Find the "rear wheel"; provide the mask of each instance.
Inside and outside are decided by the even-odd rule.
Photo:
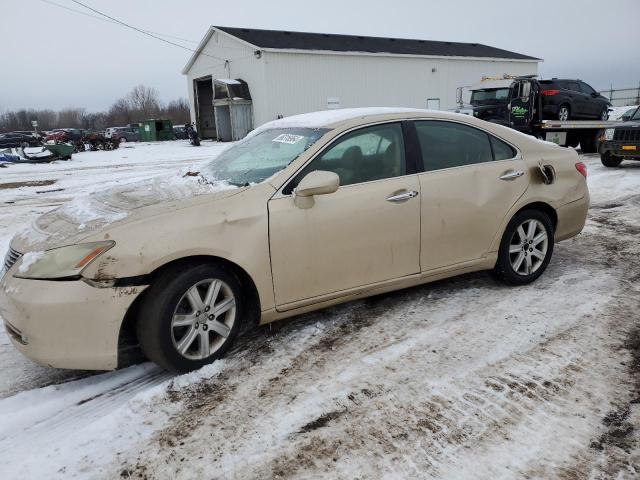
[[[144,354],[151,360],[168,370],[178,372],[185,372],[199,368],[223,356],[230,346],[240,330],[244,314],[240,283],[233,273],[213,264],[204,264],[185,269],[169,271],[156,280],[145,294],[138,319],[137,328],[138,339]]]
[[[606,167],[614,168],[619,166],[623,160],[622,157],[616,156],[611,154],[611,152],[607,151],[601,154],[601,163]]]
[[[563,121],[568,121],[570,118],[571,111],[569,106],[565,104],[559,107],[558,114],[558,120]]]
[[[545,270],[552,256],[554,244],[553,227],[550,218],[544,213],[538,210],[523,210],[515,215],[507,226],[500,245],[497,262],[494,271],[495,275],[505,283],[513,285],[523,285],[535,281]]]

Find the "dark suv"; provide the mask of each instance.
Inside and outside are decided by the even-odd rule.
[[[603,165],[607,167],[618,167],[623,159],[634,160],[640,160],[640,107],[638,107],[628,120],[621,122],[614,127],[605,129],[601,139],[599,151]]]
[[[607,120],[610,103],[608,99],[597,92],[590,86],[581,80],[563,79],[554,78],[549,80],[538,80],[541,88],[543,111],[543,118],[551,118],[563,121],[575,119],[594,119]]]

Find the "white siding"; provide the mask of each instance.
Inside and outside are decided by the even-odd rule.
[[[204,48],[203,52],[212,56],[230,60],[227,68],[224,61],[200,53],[187,73],[187,85],[192,121],[195,121],[193,80],[208,76],[215,78],[240,78],[248,83],[253,99],[254,109],[265,110],[267,97],[264,70],[264,60],[256,58],[253,48],[223,33],[216,32],[211,37]]]
[[[222,32],[215,32],[207,42],[204,52],[230,61],[228,69],[222,61],[200,54],[187,72],[188,90],[192,119],[195,120],[193,92],[193,80],[210,75],[214,78],[241,78],[248,83],[253,99],[254,127],[278,117],[326,109],[328,99],[340,99],[340,107],[386,106],[426,108],[428,99],[440,99],[440,109],[455,108],[456,88],[476,83],[484,76],[492,76],[537,74],[538,61],[522,61],[458,58],[429,58],[382,55],[315,53],[287,53],[263,51],[260,59],[256,58],[253,47]]]
[[[275,118],[280,114],[285,116],[311,111],[327,109],[327,98],[339,98],[342,108],[369,106],[382,106],[426,108],[428,98],[440,98],[440,109],[455,108],[456,88],[478,82],[482,76],[500,76],[506,73],[514,75],[537,74],[537,62],[526,62],[461,59],[440,59],[362,55],[308,54],[265,52],[267,89],[269,93],[267,116],[256,115],[256,125]]]

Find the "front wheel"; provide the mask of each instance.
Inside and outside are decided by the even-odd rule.
[[[184,372],[199,368],[223,356],[230,346],[240,330],[244,314],[240,283],[234,274],[223,268],[212,264],[204,264],[185,269],[171,270],[158,278],[145,294],[138,317],[137,334],[143,352],[147,358],[169,371]]]
[[[611,152],[607,151],[602,154],[601,155],[601,163],[606,167],[613,168],[617,167],[621,164],[622,160],[622,157],[616,156],[611,154]]]
[[[605,107],[602,111],[600,115],[600,120],[605,121],[607,121],[609,117],[609,112],[607,107]]]
[[[549,216],[538,210],[525,210],[516,214],[508,224],[499,247],[498,258],[494,271],[495,275],[503,282],[513,285],[523,285],[535,281],[545,270],[552,256],[554,244],[553,227]]]

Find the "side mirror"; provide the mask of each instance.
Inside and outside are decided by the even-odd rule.
[[[591,96],[595,98],[599,96],[600,95],[596,92],[592,92],[591,95]]]
[[[309,173],[302,179],[294,191],[294,200],[297,206],[301,208],[311,208],[314,203],[313,196],[334,193],[338,188],[340,184],[339,176],[333,172],[317,170]]]

